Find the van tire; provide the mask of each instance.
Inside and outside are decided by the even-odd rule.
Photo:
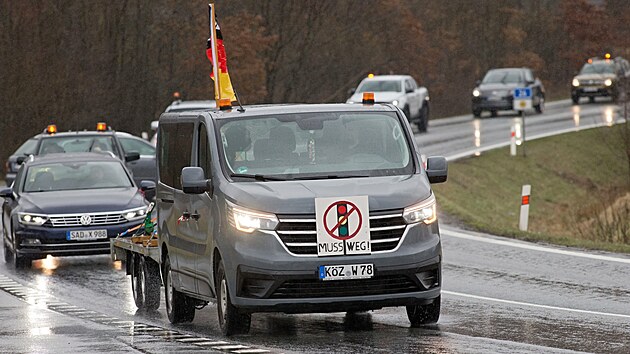
[[[144,302],[144,307],[148,310],[155,310],[159,308],[160,300],[160,289],[161,283],[159,267],[158,263],[152,259],[141,255],[139,263],[139,270],[142,275],[143,282],[142,287]]]
[[[219,324],[223,335],[228,336],[236,334],[245,334],[249,332],[251,323],[251,313],[239,312],[239,310],[231,304],[229,288],[224,269],[223,261],[221,261],[218,266],[216,275],[217,309]]]
[[[164,267],[164,281],[165,295],[166,311],[170,322],[174,324],[185,322],[192,322],[195,314],[195,309],[194,302],[184,294],[174,289],[172,282],[172,271],[169,256],[166,256]]]
[[[427,304],[406,306],[407,314],[412,327],[416,327],[429,324],[434,324],[438,322],[439,317],[440,313],[441,301],[441,296],[436,297],[431,304]]]

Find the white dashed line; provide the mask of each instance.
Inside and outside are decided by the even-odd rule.
[[[486,301],[504,303],[514,305],[539,308],[553,310],[596,315],[613,317],[626,318],[630,319],[630,315],[610,313],[594,311],[576,309],[553,306],[536,304],[495,298],[474,295],[456,292],[442,290],[443,295],[444,294],[461,297],[469,298]]]

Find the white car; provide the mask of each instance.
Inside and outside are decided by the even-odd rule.
[[[370,75],[361,82],[356,90],[351,90],[352,95],[347,101],[347,103],[362,103],[362,92],[373,92],[375,102],[380,103],[390,103],[400,108],[405,114],[410,122],[416,124],[419,131],[424,132],[427,130],[429,115],[429,95],[428,90],[424,87],[419,87],[411,76],[407,75]]]

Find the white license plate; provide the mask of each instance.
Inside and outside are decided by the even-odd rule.
[[[326,281],[329,280],[363,279],[374,277],[374,268],[373,264],[354,264],[352,265],[333,265],[325,266],[323,265],[319,267],[319,278]]]
[[[68,231],[66,236],[67,240],[75,240],[79,241],[90,240],[102,239],[107,238],[107,230],[80,230],[76,231]]]
[[[595,92],[599,89],[595,87],[586,87],[582,89],[584,90],[582,91],[587,92]]]

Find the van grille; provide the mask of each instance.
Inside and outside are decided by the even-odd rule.
[[[276,231],[283,243],[290,252],[297,255],[317,255],[317,240],[315,214],[307,215],[278,215],[279,221]],[[370,224],[371,246],[372,252],[390,251],[397,247],[406,229],[406,224],[402,216],[402,210],[388,210],[390,211],[370,212]]]

